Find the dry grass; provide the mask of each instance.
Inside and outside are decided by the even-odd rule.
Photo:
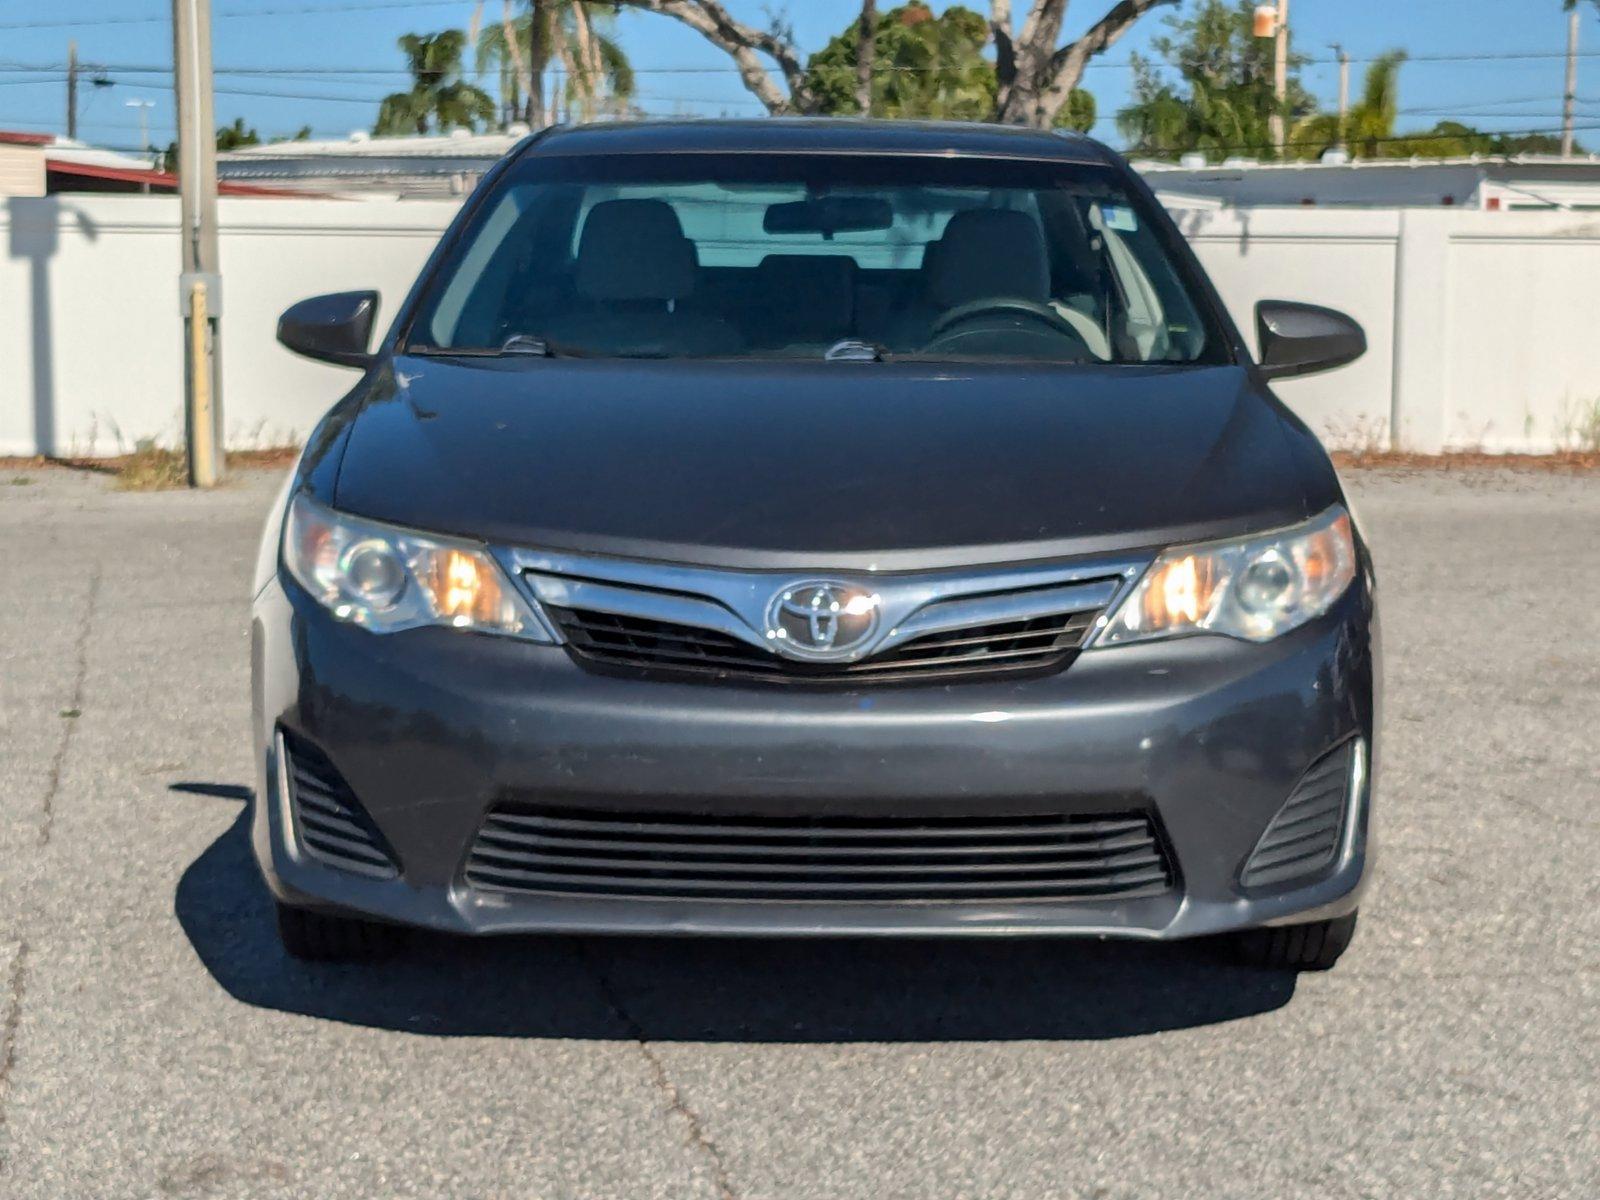
[[[156,491],[177,489],[187,485],[187,461],[184,453],[143,442],[131,455],[126,456],[115,473],[115,488],[125,491]]]
[[[1392,469],[1449,472],[1456,471],[1495,470],[1566,473],[1600,471],[1600,450],[1569,450],[1544,455],[1463,451],[1434,455],[1389,451],[1336,451],[1331,455],[1339,469]]]
[[[111,476],[117,490],[138,491],[170,490],[187,486],[186,458],[182,452],[145,444],[130,454],[109,458],[87,458],[46,456],[24,457],[0,457],[0,471],[59,469]],[[228,469],[282,469],[292,464],[299,452],[299,447],[281,447],[266,450],[230,452],[226,458]],[[27,476],[15,476],[10,482],[19,487],[31,482]]]

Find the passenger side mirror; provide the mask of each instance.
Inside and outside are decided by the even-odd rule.
[[[277,340],[289,350],[309,358],[342,366],[365,368],[373,361],[368,346],[379,302],[378,292],[358,291],[319,296],[300,301],[284,312],[277,325]]]
[[[1367,346],[1365,334],[1360,325],[1347,315],[1324,307],[1291,301],[1263,300],[1256,307],[1260,371],[1268,379],[1292,377],[1328,370],[1347,364],[1364,354]]]

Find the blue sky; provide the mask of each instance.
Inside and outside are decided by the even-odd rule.
[[[1293,0],[1292,21],[1296,48],[1321,60],[1331,58],[1328,43],[1340,40],[1357,60],[1397,47],[1412,52],[1401,81],[1402,129],[1426,127],[1447,116],[1487,128],[1554,128],[1559,122],[1566,24],[1559,0]],[[470,0],[213,0],[219,123],[241,115],[265,137],[289,133],[308,123],[318,136],[340,136],[371,125],[379,98],[406,82],[394,41],[401,33],[467,25],[475,5]],[[104,65],[110,86],[82,88],[80,137],[102,144],[133,148],[139,141],[139,112],[125,102],[150,99],[152,140],[162,146],[171,138],[172,119],[170,0],[0,0],[0,128],[61,132],[65,124],[62,72],[68,40],[76,40],[81,62]],[[752,114],[762,111],[730,72],[728,60],[691,31],[662,16],[629,12],[618,19],[618,32],[641,74],[641,105],[653,113]],[[770,8],[785,13],[805,50],[816,50],[850,21],[858,6],[850,0],[724,0],[738,17],[759,25]],[[1096,95],[1103,118],[1095,133],[1115,142],[1110,116],[1128,99],[1128,51],[1145,48],[1164,20],[1158,9],[1089,70],[1085,83]],[[1600,18],[1591,10],[1584,15],[1579,84],[1579,125],[1600,125]],[[1325,60],[1306,68],[1304,81],[1331,108],[1336,94],[1336,69]],[[1112,0],[1074,0],[1068,15],[1068,34],[1080,31],[1109,6]],[[1417,56],[1519,54],[1552,56],[1522,60],[1432,61]],[[275,75],[230,74],[225,68],[269,68]],[[1600,146],[1600,129],[1586,135],[1589,146]],[[969,5],[986,12],[988,0],[975,0]],[[56,67],[30,74],[22,66]]]

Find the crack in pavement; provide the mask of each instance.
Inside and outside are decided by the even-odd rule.
[[[0,1176],[9,1170],[9,1149],[6,1143],[7,1139],[9,1084],[17,1053],[17,1036],[20,1024],[27,979],[27,963],[30,947],[26,939],[18,942],[16,955],[12,963],[7,984],[5,1009],[0,1021]]]
[[[83,702],[87,670],[87,643],[96,613],[102,575],[101,565],[97,562],[91,574],[85,605],[74,647],[74,677],[70,701],[64,713],[65,728],[52,760],[42,804],[41,820],[37,843],[40,847],[49,846],[53,830],[55,800],[59,790],[64,767]]]
[[[722,1152],[707,1132],[700,1116],[688,1104],[671,1078],[664,1063],[651,1046],[643,1028],[627,1008],[608,976],[595,961],[582,941],[576,943],[577,956],[596,981],[606,1002],[622,1023],[648,1065],[655,1085],[665,1098],[670,1111],[676,1114],[685,1124],[687,1144],[699,1152],[708,1162],[720,1200],[738,1200]]]

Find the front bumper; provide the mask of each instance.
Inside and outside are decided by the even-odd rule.
[[[1361,581],[1324,618],[1265,646],[1211,636],[1089,652],[1054,676],[819,692],[765,686],[647,681],[590,673],[559,648],[430,628],[379,636],[335,621],[293,586],[274,579],[257,598],[251,635],[258,784],[252,845],[272,892],[283,901],[460,933],[548,931],[784,935],[1071,934],[1174,939],[1345,914],[1358,904],[1371,854],[1370,811],[1376,760],[1378,632],[1369,592]],[[465,883],[463,865],[486,812],[508,797],[535,797],[570,808],[776,816],[971,816],[989,813],[1073,813],[1138,808],[1157,814],[1180,878],[1164,895],[1109,901],[784,902],[588,897],[483,891]],[[1238,880],[1244,862],[1309,765],[1347,740],[1360,739],[1368,766],[1351,792],[1341,852],[1322,874],[1271,889],[1245,889]],[[306,856],[293,833],[278,756],[279,729],[315,743],[338,768],[402,864],[399,878],[374,880]]]

